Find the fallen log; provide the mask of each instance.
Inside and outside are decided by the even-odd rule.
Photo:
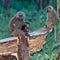
[[[17,41],[19,40],[18,37],[8,37],[10,38],[1,39],[0,42],[0,56],[5,57],[3,56],[10,57],[14,57],[14,55],[17,59],[18,60],[18,58],[17,53],[19,48],[18,47],[18,42]],[[34,31],[30,33],[29,33],[31,37],[29,38],[28,36],[27,40],[28,38],[29,48],[30,54],[34,52],[38,51],[42,49],[44,44],[46,43],[45,39],[47,35],[47,30],[45,29],[41,29]],[[0,60],[2,60],[1,58]],[[23,38],[24,38],[24,37],[23,36]]]

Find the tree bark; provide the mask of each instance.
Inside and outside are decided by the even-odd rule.
[[[60,60],[60,6],[59,8],[60,4],[60,0],[57,0],[57,5],[58,3],[57,7],[58,15],[59,20],[58,18],[59,25],[58,23],[58,31],[59,37],[58,35],[59,45],[59,49],[58,60]]]
[[[37,11],[39,11],[41,7],[40,8],[41,4],[40,6],[40,0],[37,0]]]
[[[10,5],[10,0],[2,0],[2,2],[4,9],[4,17],[9,16],[10,15],[8,9],[9,11]]]
[[[42,0],[42,7],[44,10],[44,4],[45,0]]]
[[[2,0],[3,5],[5,10],[8,10],[9,8],[9,0]]]
[[[18,36],[18,40],[19,39],[17,43],[18,43],[18,47],[17,58],[18,56],[17,60],[30,60],[29,55],[30,55],[29,52],[29,46],[27,38],[23,35],[22,36]]]
[[[58,9],[59,13],[59,23],[58,28],[59,38],[58,36],[59,44],[59,55],[58,56],[59,60],[60,60],[60,8]]]

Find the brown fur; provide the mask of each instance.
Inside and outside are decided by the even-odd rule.
[[[52,6],[48,6],[47,9],[47,16],[46,27],[48,31],[49,34],[49,30],[53,28],[54,28],[54,38],[55,36],[54,40],[56,41],[56,20],[57,18],[56,13],[53,7]]]
[[[13,36],[14,36],[14,33],[16,36],[16,32],[18,34],[17,32],[22,32],[20,31],[24,32],[21,30],[22,27],[25,23],[25,14],[23,12],[19,12],[14,16],[13,17],[10,21],[9,28],[9,29]]]
[[[13,17],[10,21],[9,27],[11,32],[15,30],[16,29],[21,29],[21,27],[24,23],[25,25],[25,14],[23,12],[19,12],[14,16]]]
[[[55,26],[56,20],[57,18],[56,13],[53,7],[52,6],[48,6],[47,9],[47,17],[46,26],[49,28],[51,28]]]
[[[18,36],[19,41],[18,44],[18,53],[17,51],[18,56],[18,60],[30,60],[29,56],[30,58],[29,50],[29,46],[27,38],[23,35],[21,36],[22,37]]]

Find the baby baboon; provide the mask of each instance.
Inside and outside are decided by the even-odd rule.
[[[56,13],[53,7],[52,6],[48,6],[47,9],[47,16],[46,27],[48,30],[48,31],[53,28],[54,28],[54,33],[55,39],[56,41],[56,25],[55,27],[57,17],[56,14]]]
[[[28,36],[30,36],[29,33],[29,23],[25,23],[24,26],[23,24],[20,30],[19,29],[15,29],[12,33],[11,36],[18,36],[20,34]]]
[[[22,30],[25,32],[25,35],[30,36],[29,33],[29,23],[27,21],[26,24],[23,25],[21,29]]]
[[[21,33],[22,31],[22,34],[27,32],[27,27],[28,27],[26,22],[25,21],[25,16],[26,18],[25,13],[21,12],[18,12],[11,20],[9,26],[11,32],[13,36],[15,36],[19,34],[19,31]],[[25,32],[25,30],[26,30],[26,31]]]

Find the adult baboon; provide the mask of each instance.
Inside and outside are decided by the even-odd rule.
[[[25,35],[28,31],[27,30],[28,25],[25,21],[25,18],[26,16],[24,12],[18,12],[11,20],[9,26],[10,31],[12,34],[10,35],[15,36],[19,34],[19,33],[24,34],[25,32]]]
[[[47,15],[46,28],[48,29],[48,33],[50,29],[54,28],[54,33],[55,39],[56,41],[56,20],[57,18],[55,10],[52,6],[48,6],[46,10],[47,10]]]
[[[19,12],[14,16],[13,16],[9,23],[10,23],[9,26],[10,31],[12,32],[16,29],[21,29],[21,26],[25,24],[25,13],[21,12]]]

